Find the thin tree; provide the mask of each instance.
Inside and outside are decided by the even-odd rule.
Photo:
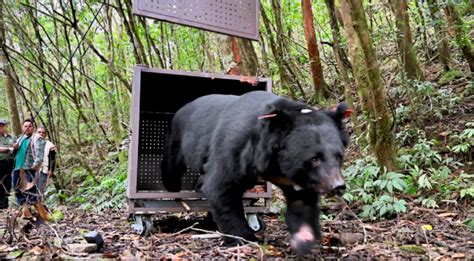
[[[395,15],[395,19],[397,30],[397,43],[400,53],[405,72],[408,78],[413,79],[420,80],[424,80],[424,75],[422,70],[418,62],[413,44],[412,34],[409,22],[408,7],[407,0],[389,0],[390,5]]]
[[[366,116],[368,124],[369,144],[371,150],[375,155],[378,161],[379,165],[386,167],[389,171],[396,168],[396,151],[393,134],[391,130],[392,125],[391,116],[388,107],[388,99],[382,81],[382,76],[380,71],[374,46],[367,23],[365,14],[361,0],[340,0],[342,18],[344,23],[344,29],[348,44],[350,60],[352,64],[360,101],[364,115]]]
[[[344,93],[345,99],[348,103],[350,107],[353,107],[352,86],[351,88],[352,83],[349,78],[348,69],[347,67],[351,67],[348,65],[347,56],[341,46],[340,33],[339,24],[338,26],[335,4],[335,0],[324,0],[328,10],[331,31],[333,39],[333,47],[334,55],[336,60],[338,71],[344,85]],[[357,122],[357,118],[355,114],[351,114],[351,120],[354,124],[356,133],[359,134],[360,132],[359,124]]]
[[[449,46],[446,33],[446,28],[444,25],[444,20],[441,16],[439,5],[437,0],[427,0],[430,16],[432,20],[433,27],[436,33],[435,35],[437,39],[437,49],[439,56],[440,61],[443,63],[444,71],[448,71],[454,68],[453,60],[450,53]]]
[[[327,85],[324,79],[323,71],[317,42],[316,37],[314,23],[314,18],[312,8],[311,0],[301,0],[301,5],[302,9],[304,30],[305,34],[308,51],[308,54],[310,62],[310,68],[315,91],[315,95],[314,100],[316,101],[322,98],[327,98],[328,94]]]
[[[6,32],[5,28],[3,11],[4,1],[0,0],[0,64],[3,64],[4,83],[8,106],[9,116],[10,120],[12,124],[12,129],[15,134],[19,135],[21,132],[21,128],[18,109],[16,99],[14,87],[14,81],[12,75],[12,71],[10,63],[7,57],[6,48],[6,41],[5,43],[6,36]]]
[[[470,68],[470,72],[474,72],[474,51],[472,45],[471,39],[468,32],[464,28],[464,24],[460,16],[455,7],[455,4],[450,0],[448,0],[444,8],[445,13],[449,24],[450,29],[454,34],[456,41],[462,52],[464,57],[468,63]]]
[[[276,61],[278,67],[281,84],[282,88],[287,89],[290,97],[296,100],[296,95],[291,82],[289,74],[284,64],[284,56],[283,51],[280,44],[278,44],[276,38],[278,38],[278,31],[276,37],[274,37],[272,32],[270,19],[269,19],[265,10],[262,5],[260,9],[262,20],[266,31],[268,35],[267,36],[272,53]]]

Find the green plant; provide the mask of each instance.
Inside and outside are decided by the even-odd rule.
[[[472,155],[472,149],[474,146],[474,121],[472,121],[465,124],[466,128],[459,134],[455,134],[451,136],[451,142],[453,145],[451,149],[451,151],[457,154],[464,154],[468,155]]]
[[[455,79],[461,77],[462,75],[459,71],[455,70],[451,70],[446,72],[442,75],[442,76],[439,82],[442,86],[443,85],[447,83],[450,82]]]
[[[449,88],[441,88],[434,83],[430,82],[409,81],[405,86],[402,86],[393,91],[391,95],[393,96],[412,101],[407,105],[401,104],[396,109],[397,122],[400,124],[410,120],[419,125],[423,123],[426,120],[430,121],[434,119],[443,119],[444,116],[455,112],[458,105],[461,100],[461,97]]]
[[[360,200],[365,204],[360,215],[364,218],[374,219],[392,215],[398,213],[406,212],[406,204],[405,200],[397,198],[396,193],[405,191],[406,185],[403,174],[395,172],[389,172],[376,166],[375,158],[371,157],[367,157],[363,159],[356,160],[354,164],[348,167],[344,173],[347,182],[348,192],[342,197],[351,203],[356,200]]]
[[[362,217],[372,219],[376,219],[376,217],[382,217],[387,215],[391,215],[395,213],[401,213],[406,212],[406,201],[402,199],[398,199],[388,194],[384,194],[376,199],[372,204],[363,206],[363,211],[361,214]]]
[[[91,175],[87,175],[82,183],[81,187],[74,193],[74,196],[69,198],[67,202],[79,204],[80,208],[87,211],[92,210],[99,212],[105,209],[114,209],[123,207],[125,200],[127,169],[127,162],[121,162],[117,164],[117,160],[118,155],[113,155],[104,165],[107,175],[96,177]]]

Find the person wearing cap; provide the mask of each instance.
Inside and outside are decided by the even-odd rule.
[[[8,198],[11,188],[11,178],[13,167],[13,159],[14,161],[13,152],[13,145],[16,139],[14,135],[8,133],[8,122],[4,119],[0,119],[0,209],[8,209]]]

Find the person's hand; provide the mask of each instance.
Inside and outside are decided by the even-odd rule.
[[[48,178],[52,178],[54,176],[54,172],[52,171],[48,171]]]
[[[12,148],[15,150],[18,149],[18,143],[16,142],[14,143]]]
[[[36,172],[39,170],[39,165],[35,165],[30,168]]]

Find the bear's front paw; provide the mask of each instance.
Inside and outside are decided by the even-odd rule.
[[[296,233],[291,236],[291,241],[290,239],[291,246],[294,251],[296,255],[301,256],[306,254],[310,252],[313,247],[316,243],[316,239],[314,235],[313,229],[308,225],[304,224],[300,228]]]

